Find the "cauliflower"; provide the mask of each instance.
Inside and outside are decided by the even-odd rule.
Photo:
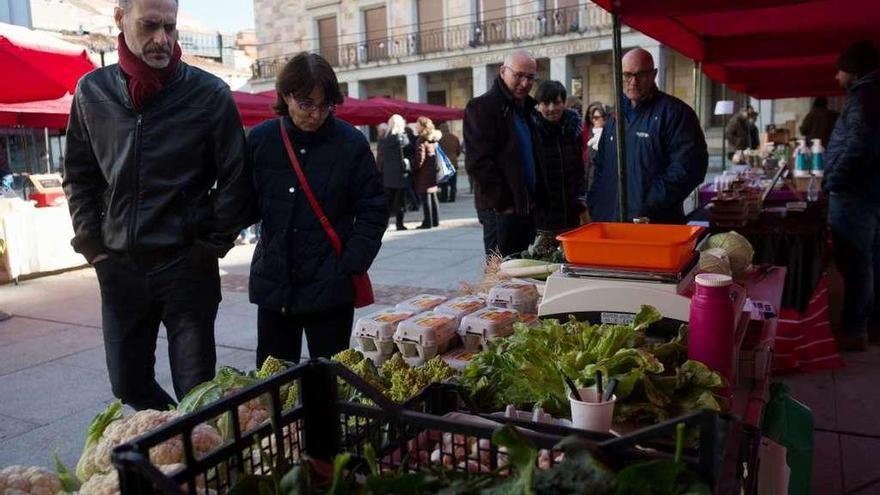
[[[113,448],[134,438],[157,428],[182,415],[179,411],[142,410],[129,417],[113,422],[105,430],[103,435],[94,448],[86,452],[80,462],[86,475],[81,481],[86,482],[96,474],[110,472],[112,468],[110,455]],[[159,466],[180,463],[183,459],[183,443],[181,437],[175,437],[151,449],[150,458],[152,463]],[[205,424],[201,424],[194,428],[192,434],[193,446],[197,454],[203,454],[219,446],[223,441],[217,429]]]
[[[80,488],[79,495],[120,495],[118,472],[114,470],[104,474],[95,474]],[[158,466],[159,470],[165,474],[169,475],[185,467],[183,464],[176,464]],[[201,477],[196,482],[202,486],[197,486],[196,495],[216,495],[216,491],[212,489],[205,490],[203,486],[203,481]],[[184,493],[188,492],[186,485],[181,485]]]
[[[54,473],[47,469],[39,467],[29,467],[14,465],[0,470],[0,494],[7,495],[54,495],[62,491],[61,483],[58,476]]]
[[[336,361],[350,368],[364,360],[364,355],[360,352],[354,349],[347,349],[338,353],[332,357],[332,360]]]

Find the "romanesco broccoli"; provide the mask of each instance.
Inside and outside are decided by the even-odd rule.
[[[387,388],[371,359],[363,359],[359,362],[349,368],[353,372],[366,381],[375,388],[380,391],[384,392]]]
[[[392,376],[400,371],[410,368],[400,353],[394,353],[380,368],[380,373],[386,381],[390,382]]]
[[[279,373],[287,368],[282,361],[269,355],[260,368],[256,373],[256,377],[260,379],[265,379]]]
[[[365,359],[362,353],[354,349],[347,349],[338,353],[332,357],[332,360],[336,361],[350,368],[357,364]]]
[[[435,357],[426,362],[421,368],[424,372],[428,374],[431,382],[440,382],[453,377],[459,373],[439,356],[435,356]]]

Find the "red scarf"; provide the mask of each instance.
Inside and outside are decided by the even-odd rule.
[[[161,90],[174,73],[180,61],[182,53],[180,46],[176,41],[170,62],[164,69],[154,69],[130,51],[125,41],[123,33],[119,33],[118,42],[119,65],[121,69],[128,77],[128,87],[133,107],[138,111],[142,110],[148,99]]]

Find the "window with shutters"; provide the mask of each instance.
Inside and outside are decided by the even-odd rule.
[[[331,65],[336,66],[339,60],[338,45],[337,20],[336,16],[317,20],[319,44],[319,54],[327,60]]]
[[[366,61],[372,61],[386,59],[388,58],[388,36],[387,11],[385,6],[367,9],[363,11],[366,34]]]
[[[445,46],[445,34],[443,28],[443,6],[442,2],[435,0],[417,0],[418,29],[419,31],[419,49],[420,53],[431,53],[443,51]]]

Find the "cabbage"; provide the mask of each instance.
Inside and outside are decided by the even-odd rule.
[[[725,233],[715,234],[708,239],[705,246],[707,249],[712,248],[718,248],[722,249],[726,252],[729,259],[731,269],[735,277],[740,276],[752,263],[754,252],[753,248],[747,239],[735,231]]]

